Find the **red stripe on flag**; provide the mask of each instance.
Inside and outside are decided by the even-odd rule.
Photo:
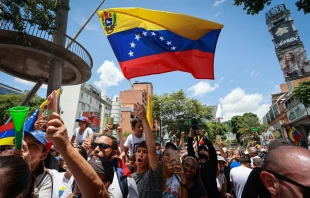
[[[175,52],[167,52],[143,57],[127,61],[121,62],[120,63],[121,68],[124,75],[128,80],[135,77],[151,75],[152,74],[158,74],[175,71],[181,71],[190,73],[197,79],[214,79],[214,54],[209,52],[203,52],[199,50],[187,50],[189,51]]]
[[[4,132],[9,130],[14,129],[14,123],[12,122],[1,126],[0,127],[0,132]]]

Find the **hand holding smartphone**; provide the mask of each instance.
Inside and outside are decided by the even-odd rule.
[[[47,101],[48,99],[47,108],[47,120],[48,122],[51,118],[51,116],[53,112],[58,113],[58,109],[57,111],[58,105],[58,101],[56,92],[55,90],[48,96]]]

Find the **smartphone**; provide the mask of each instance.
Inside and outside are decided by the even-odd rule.
[[[116,130],[119,126],[119,124],[108,124],[108,128],[111,130]]]
[[[180,160],[179,156],[178,151],[170,149],[169,149],[165,152],[168,152],[171,162],[171,164],[177,164],[175,163],[180,162]]]
[[[47,112],[47,120],[49,121],[51,118],[51,116],[53,112],[58,113],[57,109],[58,107],[58,101],[56,91],[53,91],[48,97]]]

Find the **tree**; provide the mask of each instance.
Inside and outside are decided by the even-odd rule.
[[[219,135],[220,135],[222,140],[226,140],[226,138],[225,134],[227,133],[225,125],[221,123],[213,122],[207,122],[206,125],[206,130],[208,134],[208,137],[211,142],[215,144],[216,142],[216,136]]]
[[[211,108],[204,105],[196,99],[187,98],[186,93],[182,90],[177,92],[173,92],[169,94],[165,93],[161,95],[153,95],[152,100],[152,108],[153,114],[155,114],[157,119],[159,119],[160,113],[160,106],[162,109],[162,116],[161,114],[163,124],[170,133],[170,134],[176,132],[178,138],[180,136],[180,132],[184,131],[188,133],[190,126],[188,121],[193,117],[196,117],[202,119],[212,119],[212,112]]]
[[[8,109],[12,107],[17,106],[21,104],[25,96],[24,94],[18,94],[20,95],[12,94],[3,94],[5,95],[0,95],[0,125],[3,125],[7,120],[10,116]],[[28,115],[29,116],[46,100],[36,95],[35,95],[32,99],[29,104],[30,108]],[[26,91],[25,94],[27,93]]]
[[[233,118],[232,116],[231,123],[232,129],[232,133],[236,134],[241,126],[242,118],[242,116],[234,116]]]
[[[64,9],[68,10],[69,9],[68,5],[65,5],[62,0],[26,0],[28,1],[20,0],[0,0],[0,7],[0,20],[8,21],[13,23],[13,27],[21,33],[25,28],[24,23],[21,19],[25,19],[32,24],[37,24],[40,30],[46,30],[52,33],[55,29],[55,21],[56,15],[60,10]]]
[[[238,6],[242,6],[243,4],[243,10],[246,10],[248,15],[249,14],[254,15],[259,13],[259,12],[263,10],[266,5],[268,6],[271,4],[272,0],[235,0],[233,5]],[[298,10],[298,11],[303,10],[304,12],[304,14],[310,13],[310,1],[308,0],[297,0],[295,4],[297,6]]]
[[[305,81],[301,83],[300,83],[298,87],[295,87],[295,88],[292,94],[293,94],[293,97],[301,102],[306,106],[309,107],[310,105],[310,81]]]

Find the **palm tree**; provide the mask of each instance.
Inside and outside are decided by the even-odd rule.
[[[241,143],[242,143],[245,145],[251,144],[255,144],[256,142],[260,141],[260,139],[259,135],[261,135],[261,133],[266,131],[268,126],[264,124],[260,123],[259,119],[256,117],[244,117],[242,122],[241,127],[238,131],[238,132],[240,135],[239,139]]]

